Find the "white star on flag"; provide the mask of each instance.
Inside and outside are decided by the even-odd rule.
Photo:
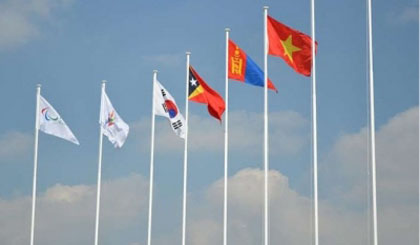
[[[190,81],[191,85],[193,86],[197,86],[197,79],[196,81],[193,77]]]

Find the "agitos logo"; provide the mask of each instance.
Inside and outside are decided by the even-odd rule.
[[[50,112],[49,114],[49,110],[50,108],[48,107],[46,107],[42,109],[41,112],[43,115],[45,119],[45,120],[50,121],[55,121],[59,120],[59,118],[56,114],[55,117],[53,114],[52,116]]]

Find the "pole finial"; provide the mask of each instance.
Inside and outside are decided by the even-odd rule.
[[[153,73],[158,73],[158,70],[154,69],[156,70],[153,70]]]
[[[186,54],[187,55],[191,55],[191,52],[187,51]]]
[[[38,88],[42,87],[41,86],[41,84],[39,83],[35,86]]]
[[[229,28],[225,28],[225,32],[230,32],[232,30]]]
[[[108,83],[107,82],[107,80],[102,80],[102,84]]]
[[[264,10],[268,10],[269,8],[269,6],[264,6],[263,8]]]

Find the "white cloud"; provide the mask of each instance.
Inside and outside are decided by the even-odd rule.
[[[6,160],[10,160],[17,157],[20,157],[26,153],[30,150],[33,143],[33,136],[28,134],[14,131],[3,134],[0,138],[0,162]]]
[[[402,8],[394,9],[388,15],[388,21],[393,24],[400,25],[411,23],[418,23],[419,21],[419,9],[418,5],[412,5],[410,6],[406,6]]]
[[[399,17],[399,18],[402,23],[406,23],[413,22],[418,23],[419,19],[419,10],[418,6],[410,6],[412,7],[407,7],[403,9]]]
[[[271,148],[273,149],[272,154],[297,154],[309,141],[307,121],[302,115],[292,111],[284,111],[270,113],[269,136]],[[262,152],[263,129],[263,116],[259,113],[240,111],[232,111],[229,117],[229,143],[230,151],[245,152],[252,154],[258,154]],[[212,117],[203,117],[195,115],[190,115],[189,146],[190,152],[222,152],[224,143],[224,126]],[[167,120],[162,117],[157,117],[156,124],[156,143],[161,151],[182,151],[183,147],[183,140],[177,137],[172,131]],[[150,121],[147,117],[137,122],[133,127],[137,133],[142,134],[141,148],[147,153],[150,149],[149,137],[145,137],[150,132]]]
[[[377,196],[387,202],[410,202],[417,201],[417,197],[412,194],[418,192],[418,170],[419,134],[418,107],[414,107],[404,112],[398,114],[377,130],[376,136],[377,180],[379,191]],[[347,134],[340,137],[329,154],[320,171],[321,175],[325,176],[323,188],[324,186],[330,195],[345,201],[353,205],[358,202],[365,203],[366,195],[366,185],[368,178],[367,174],[368,164],[368,140],[366,127],[354,134]],[[348,198],[338,197],[337,193],[346,194]],[[339,183],[332,186],[331,183]]]
[[[380,243],[385,245],[400,244],[418,244],[418,203],[419,121],[418,106],[396,115],[377,131],[378,222]],[[320,190],[324,193],[319,201],[320,243],[328,245],[343,244],[369,244],[369,225],[371,212],[368,208],[366,182],[368,178],[366,173],[367,147],[366,129],[361,129],[359,133],[342,135],[335,144],[319,171],[321,183]],[[312,237],[312,201],[310,197],[301,194],[290,188],[287,177],[272,169],[269,174],[270,196],[270,240],[272,244],[310,244]],[[229,178],[229,228],[229,244],[257,244],[262,241],[263,189],[263,171],[256,169],[244,169]],[[205,245],[221,242],[222,219],[223,181],[219,180],[206,189],[204,199],[196,195],[192,197],[189,224],[190,230],[189,237],[191,244]],[[200,231],[205,231],[204,235],[200,236]]]
[[[0,49],[5,49],[22,45],[39,35],[40,31],[40,22],[51,22],[53,18],[51,14],[54,10],[68,6],[73,0],[6,0],[0,4]]]
[[[59,243],[65,245],[88,244],[93,242],[94,218],[96,203],[96,185],[80,185],[70,186],[58,184],[37,195],[36,229],[35,238],[37,244],[50,245]],[[133,174],[127,177],[103,182],[102,189],[100,228],[100,238],[106,241],[119,238],[118,230],[127,228],[140,220],[144,221],[148,203],[146,197],[148,192],[146,180],[141,175]],[[29,244],[31,198],[26,196],[8,200],[0,200],[0,240],[2,244]]]
[[[377,131],[378,172],[378,214],[380,243],[384,245],[403,244],[418,244],[418,106],[397,115]],[[327,245],[368,244],[368,216],[366,208],[366,149],[366,130],[362,129],[359,133],[343,135],[337,142],[320,170],[320,178],[323,185],[319,187],[324,193],[319,202],[320,232],[320,243]],[[94,218],[95,196],[96,190],[95,185],[83,185],[73,186],[56,185],[38,196],[37,237],[40,244],[48,245],[55,244],[59,239],[64,245],[85,244],[92,242]],[[123,237],[121,231],[131,231],[123,235],[137,233],[133,227],[139,226],[137,222],[146,223],[147,213],[147,184],[145,179],[139,175],[132,175],[128,177],[110,181],[104,184],[102,200],[101,233],[104,242],[114,241],[119,244],[143,244],[145,237],[136,237],[127,243],[119,242]],[[287,244],[291,245],[310,244],[312,240],[312,199],[290,188],[288,178],[276,170],[271,170],[269,174],[270,208],[270,240],[272,244]],[[259,169],[243,169],[229,178],[229,244],[251,245],[262,242],[263,188],[263,171]],[[187,224],[187,244],[208,245],[222,242],[222,199],[223,182],[221,178],[212,184],[202,192],[189,193]],[[0,240],[6,244],[27,244],[29,231],[30,205],[30,197],[22,197],[11,200],[0,200]],[[154,240],[156,245],[164,245],[180,240],[179,226],[174,232],[154,234]],[[168,130],[172,134],[166,120],[161,121]]]
[[[312,238],[311,221],[311,199],[300,194],[290,188],[288,182],[288,178],[277,171],[271,170],[269,174],[270,211],[270,244],[310,244]],[[263,185],[264,171],[257,169],[244,169],[229,178],[229,219],[228,223],[229,243],[248,245],[260,243],[263,238],[262,231],[263,219]],[[323,244],[363,244],[364,240],[361,223],[366,220],[362,214],[349,211],[345,212],[323,201],[320,204],[321,229],[320,237]],[[189,227],[193,227],[189,236],[190,244],[208,245],[220,242],[221,236],[221,209],[223,189],[223,181],[219,180],[210,186],[202,203],[198,203],[196,208],[202,211],[193,211],[202,214],[200,218],[192,217]],[[199,231],[205,231],[204,236]],[[358,236],[351,235],[358,234]]]

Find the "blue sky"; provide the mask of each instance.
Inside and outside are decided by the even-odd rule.
[[[40,197],[37,238],[40,244],[47,244],[75,233],[80,235],[66,240],[67,244],[85,244],[93,239],[93,213],[79,216],[80,208],[93,209],[95,204],[91,194],[95,191],[99,128],[98,122],[101,79],[108,80],[107,92],[115,108],[132,129],[123,149],[116,150],[105,139],[104,146],[103,175],[104,185],[109,185],[109,197],[104,190],[104,219],[101,237],[103,244],[145,245],[147,198],[147,185],[149,165],[152,70],[159,69],[158,79],[171,92],[184,112],[185,51],[191,51],[191,63],[209,85],[224,95],[224,28],[231,27],[231,38],[261,66],[263,58],[262,25],[262,7],[269,4],[272,17],[305,33],[310,33],[310,8],[309,1],[155,1],[128,1],[118,4],[114,1],[44,0],[5,0],[0,3],[0,101],[4,106],[0,134],[0,196],[0,215],[11,215],[18,226],[26,227],[28,236],[17,232],[6,218],[0,220],[0,239],[12,244],[25,244],[29,238],[29,197],[32,186],[33,133],[36,83],[42,83],[42,94],[58,111],[80,141],[80,147],[40,132],[39,151],[38,193]],[[317,60],[318,120],[321,210],[320,230],[324,244],[337,244],[338,234],[354,243],[367,245],[366,220],[367,192],[366,155],[367,95],[366,2],[348,1],[316,1],[316,27],[319,46]],[[378,171],[379,219],[380,239],[408,244],[418,243],[418,215],[407,215],[418,211],[418,183],[418,163],[419,41],[418,2],[411,0],[388,0],[373,2],[376,122],[378,134]],[[269,56],[269,76],[279,90],[278,94],[269,92],[270,128],[270,162],[273,190],[285,190],[293,197],[298,196],[299,204],[282,206],[287,195],[272,198],[272,241],[308,242],[310,238],[311,158],[311,116],[310,79],[297,74],[280,59]],[[246,205],[259,200],[262,159],[262,133],[263,89],[232,81],[230,85],[231,143],[229,175],[237,189],[232,188],[232,205],[244,205],[231,216],[232,243],[260,242],[261,205]],[[202,105],[190,103],[190,134],[192,144],[189,161],[189,243],[203,245],[220,240],[221,202],[216,190],[223,175],[223,126],[209,116]],[[157,118],[154,239],[158,245],[180,240],[183,144],[170,130],[165,118]],[[240,191],[249,184],[257,186],[256,196],[244,197]],[[392,202],[389,197],[397,193],[402,194],[400,203]],[[242,234],[242,227],[250,237],[241,241],[235,234]],[[66,217],[60,210],[74,212],[73,218]],[[350,231],[348,227],[360,226],[358,231]],[[289,230],[290,236],[276,231]],[[60,201],[49,207],[50,200]],[[57,214],[51,219],[50,208]],[[128,200],[133,200],[132,205],[124,206]],[[246,216],[254,211],[258,213],[251,217]],[[357,241],[351,234],[358,233]],[[294,226],[303,228],[294,232]],[[242,179],[250,181],[241,185]]]

